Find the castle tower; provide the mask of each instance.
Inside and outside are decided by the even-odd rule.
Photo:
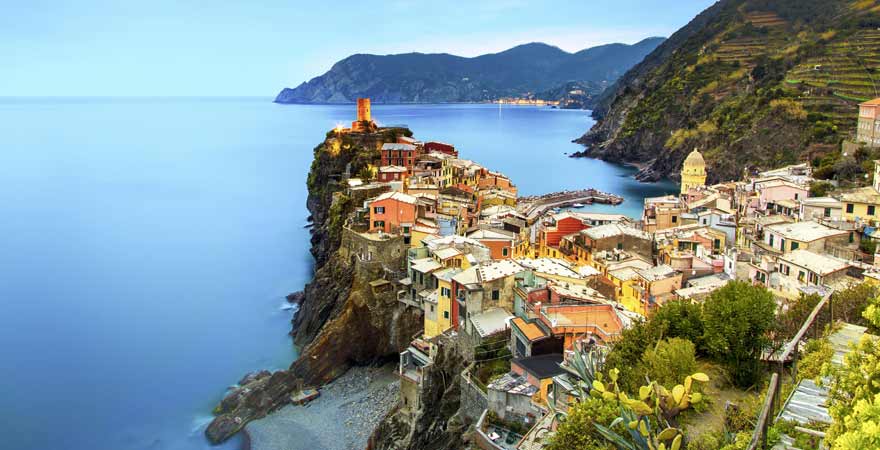
[[[371,106],[369,98],[357,98],[357,120],[360,122],[367,122],[371,121]]]
[[[371,106],[369,98],[357,98],[357,120],[352,123],[351,131],[356,132],[370,132],[375,129],[375,125],[371,118]]]
[[[681,194],[685,194],[692,188],[700,187],[705,185],[706,177],[706,167],[704,158],[699,151],[695,149],[688,155],[683,164],[681,172]]]

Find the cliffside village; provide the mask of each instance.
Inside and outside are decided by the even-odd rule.
[[[807,292],[826,296],[835,290],[865,280],[880,280],[880,257],[860,251],[862,242],[880,238],[875,226],[880,219],[880,164],[875,165],[873,185],[824,197],[810,197],[812,170],[807,162],[758,173],[743,181],[706,185],[706,162],[696,149],[683,162],[680,194],[645,199],[641,218],[559,209],[566,201],[518,198],[517,186],[504,175],[460,157],[455,145],[403,137],[381,146],[381,164],[366,178],[348,178],[348,196],[360,207],[344,226],[342,247],[354,262],[382,265],[388,275],[370,282],[374,292],[393,292],[402,307],[423,311],[424,328],[400,356],[400,412],[414,418],[422,413],[426,374],[442,346],[453,346],[468,363],[459,380],[446,381],[461,383],[461,413],[476,423],[478,445],[488,449],[541,449],[536,424],[550,420],[548,401],[564,409],[571,384],[565,367],[567,356],[575,346],[611,345],[626,328],[675,298],[698,302],[733,279],[744,280],[770,288],[782,304]],[[880,146],[880,98],[862,105],[857,136],[865,145]],[[358,101],[358,121],[336,133],[360,133],[374,130],[368,98]],[[486,366],[498,367],[500,362],[504,369],[486,375]],[[400,255],[405,254],[405,266],[399,267]]]

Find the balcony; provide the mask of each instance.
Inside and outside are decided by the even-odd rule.
[[[421,309],[422,307],[421,302],[417,300],[412,299],[409,292],[406,290],[399,290],[397,293],[397,297],[398,301],[406,305]]]

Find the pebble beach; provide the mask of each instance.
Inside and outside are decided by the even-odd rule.
[[[394,364],[381,367],[358,367],[350,369],[346,374],[322,388],[320,397],[303,406],[288,405],[265,418],[249,423],[245,429],[250,450],[341,450],[364,449],[370,435],[375,427],[396,403],[398,398],[399,380],[394,371]]]

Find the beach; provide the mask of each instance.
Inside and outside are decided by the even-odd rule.
[[[364,449],[371,432],[398,400],[399,381],[394,371],[396,365],[388,365],[381,367],[354,367],[343,376],[322,388],[320,397],[304,406],[288,405],[265,418],[252,422],[245,427],[251,450],[337,450]]]

